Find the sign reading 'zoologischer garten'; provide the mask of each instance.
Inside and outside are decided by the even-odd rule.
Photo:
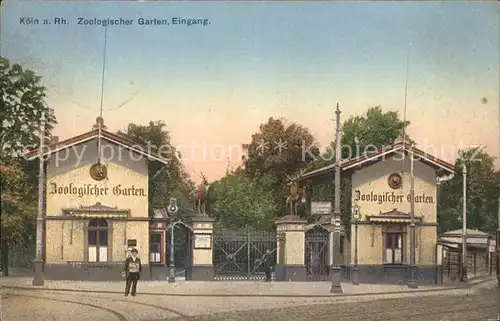
[[[411,194],[403,195],[392,192],[376,193],[372,191],[368,193],[363,193],[359,190],[355,190],[355,201],[367,202],[371,202],[380,204],[389,203],[393,204],[398,203],[407,202],[411,202]],[[434,203],[434,197],[428,195],[424,194],[416,195],[414,197],[415,203]]]
[[[122,196],[138,196],[147,197],[147,194],[144,188],[138,188],[133,185],[128,187],[120,184],[116,185],[112,187],[101,187],[97,184],[91,184],[75,185],[71,183],[67,185],[59,185],[50,181],[48,190],[49,194],[54,195],[74,195],[78,197],[89,196],[105,196],[109,195]]]

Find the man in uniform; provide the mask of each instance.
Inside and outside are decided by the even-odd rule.
[[[266,282],[271,282],[272,264],[272,258],[271,251],[268,249],[266,249],[265,253],[262,258],[263,263],[265,271],[266,278]]]
[[[126,281],[125,296],[129,296],[128,295],[130,291],[130,287],[132,286],[131,293],[132,297],[136,295],[136,290],[138,281],[140,278],[140,274],[142,271],[142,267],[140,259],[137,255],[138,253],[137,249],[133,248],[131,251],[132,255],[127,258],[125,262],[124,273],[125,273]]]

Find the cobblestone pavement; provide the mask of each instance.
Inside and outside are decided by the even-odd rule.
[[[352,297],[342,296],[326,298],[218,297],[184,297],[149,295],[142,295],[125,297],[119,294],[43,291],[29,290],[2,289],[1,321],[40,321],[44,320],[59,321],[114,321],[151,321],[155,320],[192,321],[248,321],[252,320],[295,321],[311,319],[320,320],[361,320],[365,321],[390,319],[407,321],[428,320],[444,321],[467,320],[495,320],[499,294],[497,288],[485,287],[478,289],[464,289],[435,293],[394,294],[381,296]]]
[[[169,320],[188,321],[246,321],[269,320],[277,321],[328,320],[370,321],[381,320],[422,321],[469,321],[498,320],[498,308],[500,292],[496,289],[489,289],[473,295],[460,296],[456,295],[443,295],[377,300],[368,302],[346,303],[325,303],[313,305],[292,306],[285,308],[266,310],[254,310],[241,312],[214,314],[188,318],[177,318]]]

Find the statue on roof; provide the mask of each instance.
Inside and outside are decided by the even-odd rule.
[[[97,117],[96,120],[96,124],[93,125],[93,129],[99,129],[97,128],[106,129],[108,128],[104,125],[104,121],[102,117]]]
[[[415,141],[412,140],[406,133],[402,133],[395,139],[394,144],[394,145],[398,144],[402,144],[404,143],[407,145],[411,146],[415,146]]]

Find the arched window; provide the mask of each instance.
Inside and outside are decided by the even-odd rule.
[[[88,260],[91,262],[107,262],[108,242],[108,225],[105,219],[94,219],[89,222],[88,231]]]

